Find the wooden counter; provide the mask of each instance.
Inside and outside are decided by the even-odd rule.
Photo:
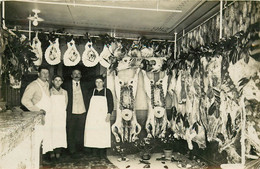
[[[39,168],[40,156],[40,149],[42,138],[42,133],[41,135],[43,125],[42,124],[43,115],[38,112],[25,112],[21,113],[11,112],[0,113],[0,169],[17,169],[21,168],[35,169]]]

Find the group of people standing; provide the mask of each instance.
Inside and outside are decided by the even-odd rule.
[[[104,87],[104,78],[98,75],[95,79],[95,88],[88,89],[85,83],[80,81],[82,77],[80,69],[74,69],[71,74],[71,80],[64,82],[63,78],[58,75],[53,75],[51,88],[48,81],[49,79],[49,69],[46,67],[39,67],[38,72],[38,78],[29,84],[26,88],[21,101],[24,106],[30,111],[41,111],[45,116],[45,121],[43,129],[43,139],[42,148],[43,154],[49,153],[51,158],[60,158],[61,152],[61,148],[66,148],[72,157],[73,158],[81,157],[82,153],[91,152],[93,156],[104,158],[106,157],[106,148],[111,147],[111,140],[110,117],[114,107],[112,94],[110,90]]]

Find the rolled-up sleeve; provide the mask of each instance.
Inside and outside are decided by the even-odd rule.
[[[25,90],[25,91],[22,97],[21,102],[29,111],[40,111],[40,109],[36,106],[35,105],[33,102],[33,98],[36,91],[38,90],[36,84],[32,83],[30,84],[29,84]]]
[[[106,89],[106,95],[108,108],[108,112],[110,115],[113,111],[114,107],[113,97],[112,92],[108,89]]]

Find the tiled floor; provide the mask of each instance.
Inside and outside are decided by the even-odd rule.
[[[156,153],[151,155],[151,159],[147,161],[141,161],[140,154],[134,154],[126,156],[128,160],[126,161],[118,161],[119,157],[117,156],[108,156],[108,159],[100,159],[86,155],[82,154],[80,158],[74,159],[69,156],[65,154],[61,157],[59,161],[55,161],[43,160],[41,169],[141,169],[145,168],[156,169],[169,169],[190,168],[203,169],[207,168],[206,163],[202,162],[197,159],[189,160],[188,157],[179,153],[173,153],[173,160],[162,159],[162,153]]]

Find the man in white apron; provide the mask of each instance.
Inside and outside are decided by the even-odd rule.
[[[47,152],[52,151],[52,145],[50,140],[51,136],[51,122],[50,117],[51,119],[50,111],[51,105],[49,89],[49,85],[48,81],[49,77],[49,71],[47,67],[39,67],[38,72],[38,78],[29,84],[26,88],[24,93],[22,97],[21,103],[30,111],[41,111],[44,115],[45,113],[45,123],[42,131],[43,133],[43,146],[42,144],[43,150],[43,155]]]
[[[84,142],[84,146],[86,147],[93,148],[93,155],[97,155],[102,158],[106,158],[106,151],[105,153],[106,148],[110,148],[111,146],[111,137],[110,116],[112,112],[114,107],[112,94],[110,90],[106,88],[104,88],[104,80],[102,76],[98,76],[95,81],[96,87],[91,93],[92,93],[90,100],[89,108],[87,113],[85,129]]]

